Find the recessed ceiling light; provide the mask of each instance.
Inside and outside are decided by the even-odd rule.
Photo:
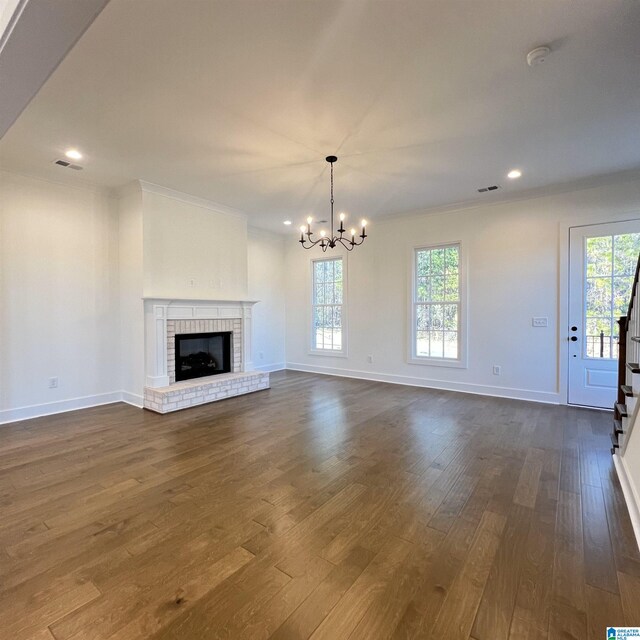
[[[292,221],[290,220],[285,220],[283,223],[288,226],[292,224]]]
[[[521,177],[522,176],[522,172],[521,171],[517,169],[512,169],[506,176],[510,179],[516,179]]]
[[[79,160],[83,158],[82,153],[81,153],[76,149],[70,149],[65,152],[65,156],[69,158],[75,160]]]

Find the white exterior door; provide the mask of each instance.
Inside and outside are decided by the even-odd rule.
[[[569,297],[569,324],[567,332],[569,343],[569,360],[568,403],[605,408],[612,408],[617,396],[618,318],[626,314],[631,295],[631,288],[640,249],[640,220],[570,228]]]

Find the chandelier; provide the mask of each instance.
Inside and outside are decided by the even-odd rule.
[[[331,196],[330,200],[331,218],[331,226],[329,236],[325,230],[320,230],[320,237],[316,240],[312,240],[313,233],[311,229],[312,217],[307,217],[307,224],[300,227],[301,236],[299,241],[304,249],[310,249],[319,244],[324,253],[329,248],[335,248],[339,244],[349,251],[352,251],[354,247],[362,244],[367,236],[366,231],[367,220],[361,220],[361,233],[356,236],[356,229],[352,228],[349,234],[345,235],[344,223],[346,215],[342,213],[339,214],[340,226],[334,233],[334,201],[333,178],[333,164],[339,159],[335,156],[331,155],[326,157],[326,161],[330,163],[331,171]],[[356,241],[357,236],[360,240]]]

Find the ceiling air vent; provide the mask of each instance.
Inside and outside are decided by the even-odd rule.
[[[54,161],[54,164],[67,168],[69,168],[75,170],[82,170],[83,168],[82,166],[68,162],[68,161],[60,159]]]
[[[498,190],[500,187],[497,185],[492,185],[490,186],[476,189],[480,193],[482,193]]]

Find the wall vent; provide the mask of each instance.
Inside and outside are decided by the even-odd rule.
[[[482,193],[498,190],[500,187],[497,185],[486,186],[488,187],[479,188],[476,190],[480,193]]]
[[[54,161],[54,164],[67,168],[69,168],[75,170],[82,170],[83,168],[82,166],[68,162],[68,161],[60,159]]]

